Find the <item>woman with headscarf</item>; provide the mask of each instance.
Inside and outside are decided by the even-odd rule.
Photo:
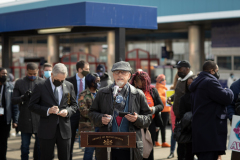
[[[166,147],[170,147],[170,146],[166,141],[166,128],[169,118],[169,114],[171,110],[171,107],[166,106],[166,91],[168,90],[166,86],[166,84],[165,75],[161,74],[156,78],[156,89],[157,89],[164,106],[164,107],[163,111],[158,115],[161,117],[162,121],[160,121],[160,126],[162,141],[162,146],[158,141],[158,135],[159,131],[156,132],[156,138],[155,145],[158,146]]]
[[[158,115],[160,111],[162,111],[164,107],[157,90],[154,86],[151,85],[151,80],[149,76],[146,72],[142,71],[137,71],[133,76],[131,82],[132,85],[139,89],[143,91],[146,97],[148,104],[151,109],[152,113],[152,122],[148,128],[151,135],[152,141],[152,142],[154,145],[156,133],[155,116],[156,115]],[[147,160],[154,160],[153,148]]]

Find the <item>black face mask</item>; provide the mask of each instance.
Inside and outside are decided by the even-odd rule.
[[[0,81],[1,83],[5,83],[7,79],[7,76],[2,76],[1,78],[0,76]]]
[[[220,76],[219,72],[216,72],[215,70],[215,74],[212,75],[215,76],[218,80],[220,77]]]
[[[99,89],[100,87],[100,83],[94,83],[93,87],[96,89]]]
[[[63,81],[56,80],[54,79],[53,85],[54,83],[55,87],[57,87],[61,85],[62,85]]]
[[[178,72],[178,76],[181,78],[183,78],[187,75],[182,72]]]
[[[82,74],[84,76],[85,76],[89,74],[91,72],[87,71],[84,71],[83,69]]]

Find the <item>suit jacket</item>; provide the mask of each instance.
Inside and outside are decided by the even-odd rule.
[[[50,79],[47,79],[47,80],[36,85],[35,86],[31,99],[29,103],[29,109],[33,112],[39,115],[40,115],[40,119],[38,131],[38,137],[44,139],[50,139],[54,138],[57,128],[58,123],[57,123],[59,120],[59,126],[61,135],[63,139],[67,139],[71,138],[71,130],[70,117],[75,113],[77,109],[77,105],[75,97],[74,89],[72,84],[66,81],[63,82],[62,86],[63,90],[62,99],[60,105],[58,105],[58,104],[54,96],[51,84]],[[47,117],[47,112],[50,107],[55,106],[59,106],[59,111],[65,109],[69,112],[67,117],[62,117],[55,114],[51,114]]]
[[[68,81],[73,84],[76,97],[74,98],[78,98],[78,89],[77,85],[76,74],[74,76],[66,78],[66,81]],[[80,113],[78,109],[75,114],[71,116],[71,123],[79,123],[80,115]],[[85,81],[85,89],[87,89],[86,82],[86,78]]]

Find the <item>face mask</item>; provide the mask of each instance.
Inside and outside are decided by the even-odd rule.
[[[36,78],[36,76],[28,76],[29,80],[34,81]]]
[[[99,89],[101,85],[99,84],[101,83],[94,83],[94,86],[92,86],[96,89]]]
[[[52,71],[44,71],[44,76],[45,78],[49,78],[51,75]]]
[[[220,76],[219,72],[214,72],[216,73],[212,76],[215,76],[218,80],[220,77]]]
[[[53,85],[54,83],[55,87],[59,87],[58,86],[62,85],[63,81],[55,80],[54,78]]]
[[[178,72],[178,76],[181,78],[184,78],[186,75],[182,72]]]
[[[7,79],[7,76],[2,76],[1,78],[0,76],[0,81],[1,83],[5,83]]]
[[[102,77],[103,76],[103,72],[98,72],[99,77]]]
[[[234,75],[232,75],[231,77],[233,80],[234,76]]]
[[[85,76],[89,74],[91,72],[87,71],[82,71],[82,75]]]

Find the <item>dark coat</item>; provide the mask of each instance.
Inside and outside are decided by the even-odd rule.
[[[226,106],[230,104],[233,100],[233,92],[229,89],[224,89],[219,82],[214,76],[207,72],[201,72],[197,78],[192,83],[189,88],[192,93],[191,97],[192,101],[192,109],[193,113],[192,126],[193,153],[213,151],[226,151],[227,131],[227,123]]]
[[[5,119],[7,124],[11,124],[11,120],[13,120],[13,123],[18,123],[18,117],[19,113],[18,106],[13,104],[11,101],[12,96],[13,92],[13,88],[14,88],[12,84],[8,82],[6,82],[4,86],[5,88],[4,87],[5,94],[4,92],[5,96],[6,114],[6,119]]]
[[[154,119],[152,120],[155,121],[155,125],[158,127],[160,127],[162,119],[161,118],[159,114],[159,112],[161,112],[163,110],[164,106],[162,102],[158,92],[156,88],[152,88],[152,91],[150,92],[153,99],[154,100],[155,114],[156,115]]]
[[[130,155],[131,153],[131,160],[139,160],[143,159],[143,145],[141,132],[140,128],[146,128],[150,125],[151,121],[151,117],[147,114],[151,114],[151,112],[150,108],[149,108],[144,94],[141,90],[137,89],[131,85],[130,84],[129,111],[130,113],[136,112],[138,115],[136,122],[132,123],[130,121],[129,126],[129,131],[132,132],[136,132],[136,148],[132,149],[129,150],[131,150]],[[102,132],[108,132],[108,126],[102,124],[102,116],[105,114],[112,115],[113,117],[113,108],[112,91],[111,86],[99,90],[89,111],[89,117],[94,124],[95,127],[99,127],[101,133]],[[107,152],[106,148],[97,148],[96,151],[96,155],[98,160],[106,160],[107,158]]]
[[[58,104],[54,96],[50,80],[48,78],[47,80],[35,85],[31,99],[29,103],[29,110],[39,115],[40,116],[40,120],[38,130],[38,137],[42,139],[50,139],[54,138],[57,128],[58,123],[57,123],[59,120],[59,127],[61,135],[63,139],[70,139],[72,134],[71,131],[70,117],[76,112],[77,108],[77,105],[74,91],[73,86],[70,82],[64,81],[62,85],[63,92],[62,95],[62,99],[60,105],[58,105]],[[47,110],[53,106],[58,106],[60,111],[64,109],[68,110],[68,116],[66,117],[62,117],[55,114],[51,114],[47,116]]]
[[[185,113],[192,111],[191,104],[191,94],[190,92],[186,92],[180,99],[179,110],[179,115],[180,119],[182,119]]]
[[[30,111],[28,108],[29,101],[22,101],[21,96],[25,94],[25,92],[29,90],[33,91],[35,84],[45,81],[45,80],[39,77],[36,78],[36,80],[32,81],[29,80],[27,76],[16,81],[13,92],[12,101],[13,104],[18,104],[19,106],[19,112],[20,110],[18,123],[19,131],[20,131],[24,133],[37,133],[37,130],[40,116]]]
[[[73,84],[75,93],[75,97],[76,95],[75,99],[78,98],[78,89],[77,85],[76,74],[74,76],[66,78],[66,82],[67,81]],[[74,123],[79,123],[80,115],[80,113],[78,109],[75,114],[72,115],[70,119],[71,120],[71,124],[72,123],[76,124]],[[85,89],[87,89],[86,80],[85,78]]]
[[[101,83],[100,89],[108,86],[112,84],[113,82],[111,80],[111,76],[110,78],[107,72],[105,72],[103,76],[99,78],[101,78],[100,85]]]
[[[238,96],[240,92],[240,79],[236,80],[238,81],[233,82],[233,83],[230,88],[232,91],[234,95],[234,99],[232,103],[231,104],[227,106],[228,117],[231,121],[232,120],[232,116],[235,115],[237,115],[236,110],[235,111],[236,107],[235,104],[238,98]]]

